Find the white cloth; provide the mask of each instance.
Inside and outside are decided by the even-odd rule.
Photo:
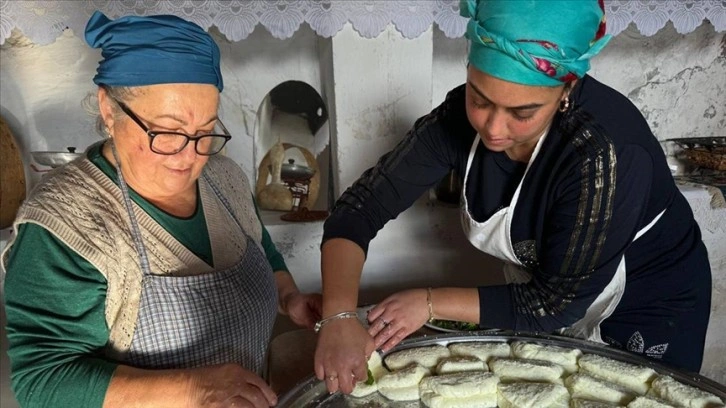
[[[513,250],[510,234],[511,225],[513,209],[519,197],[523,181],[532,164],[539,152],[546,137],[547,129],[537,142],[524,174],[513,196],[509,206],[502,208],[482,223],[478,222],[471,217],[466,192],[469,172],[478,146],[481,140],[480,135],[476,135],[468,157],[462,191],[461,221],[465,236],[476,248],[497,258],[509,265],[504,268],[507,283],[518,283],[529,280],[519,269],[511,266],[516,265],[523,266]]]
[[[458,38],[465,34],[467,20],[459,15],[459,0],[260,0],[229,0],[221,1],[199,0],[77,0],[69,1],[47,0],[34,1],[0,0],[0,44],[10,37],[11,31],[17,28],[35,44],[42,45],[53,43],[65,29],[70,29],[81,38],[86,23],[93,11],[100,10],[112,18],[127,15],[173,14],[196,23],[205,29],[215,26],[229,41],[240,41],[248,37],[257,25],[261,25],[277,39],[289,39],[305,22],[321,37],[332,37],[342,29],[345,24],[349,24],[364,38],[376,38],[391,23],[406,38],[417,38],[435,23],[448,38]],[[718,32],[726,30],[726,4],[719,0],[686,1],[682,0],[605,0],[608,34],[617,35],[633,22],[644,36],[652,36],[670,21],[680,34],[692,32],[705,21],[710,21]]]

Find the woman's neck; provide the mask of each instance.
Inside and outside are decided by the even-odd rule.
[[[136,188],[132,182],[125,177],[124,179],[130,189],[133,189],[135,193],[156,207],[165,212],[176,217],[183,218],[191,217],[195,212],[197,208],[197,187],[196,183],[191,186],[185,191],[173,196],[159,196],[151,194],[142,189]],[[101,150],[102,154],[107,161],[119,171],[110,143],[105,143]]]
[[[552,124],[552,119],[549,122],[540,135],[540,136],[528,141],[524,143],[517,144],[508,149],[504,151],[511,160],[520,162],[529,163],[539,141],[548,133],[550,128]]]
[[[534,151],[539,138],[531,142],[524,144],[519,144],[505,150],[505,152],[510,159],[514,161],[527,163],[529,162]]]

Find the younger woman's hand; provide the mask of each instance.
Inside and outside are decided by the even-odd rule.
[[[374,338],[375,348],[386,352],[395,346],[408,336],[423,326],[429,318],[427,295],[427,289],[412,289],[395,293],[379,303],[369,311],[368,318],[370,325],[368,332]]]

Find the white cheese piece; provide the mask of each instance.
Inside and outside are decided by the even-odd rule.
[[[564,382],[570,393],[573,398],[587,399],[591,400],[609,402],[625,405],[634,399],[636,395],[630,391],[616,384],[582,373],[575,373],[566,378]]]
[[[600,401],[587,400],[585,399],[573,398],[570,404],[570,408],[624,408],[624,406],[618,404]]]
[[[381,377],[389,372],[383,365],[383,362],[380,355],[379,351],[374,351],[371,355],[368,361],[368,368],[371,372],[374,379],[376,381]]]
[[[579,360],[580,372],[585,372],[594,376],[619,385],[625,388],[633,391],[639,395],[644,395],[648,390],[651,382],[656,375],[656,371],[648,367],[641,366],[620,361],[610,358],[594,354],[584,354]]]
[[[370,384],[366,384],[364,380],[361,382],[357,382],[354,387],[350,395],[357,398],[362,398],[374,393],[378,391],[378,387],[376,383]]]
[[[511,346],[511,350],[514,357],[526,359],[539,360],[546,361],[563,366],[568,374],[575,373],[578,369],[578,359],[583,355],[582,351],[576,348],[569,348],[525,342],[514,342]]]
[[[501,408],[568,408],[570,397],[567,390],[564,386],[550,383],[535,383],[519,382],[517,383],[499,384],[498,389],[498,406]]]
[[[559,365],[544,361],[507,358],[492,358],[489,363],[490,370],[499,376],[502,382],[530,381],[537,382],[549,382],[559,384],[563,383],[562,377],[566,370]]]
[[[419,400],[419,390],[418,386],[410,386],[408,387],[392,388],[378,386],[378,392],[388,399],[394,401],[410,401]]]
[[[434,393],[444,397],[457,398],[462,398],[485,394],[496,394],[499,379],[495,374],[488,372],[461,372],[428,377],[422,380],[420,384],[420,389],[421,393]]]
[[[485,408],[497,406],[497,385],[499,380],[497,376],[489,372],[478,371],[480,372],[459,372],[423,378],[419,386],[419,391],[422,403],[431,408],[460,408],[476,407]]]
[[[485,362],[477,358],[469,356],[455,356],[442,359],[436,367],[436,374],[442,374],[472,371],[488,371],[488,367]]]
[[[390,370],[398,370],[415,363],[431,370],[435,369],[440,360],[452,355],[447,347],[440,345],[433,345],[435,346],[418,347],[406,349],[389,354],[384,358],[385,364]]]
[[[430,375],[429,369],[417,364],[413,364],[400,370],[385,374],[377,380],[378,391],[384,396],[389,399],[396,401],[415,400],[419,399],[419,384],[424,377]]]
[[[369,369],[374,380],[373,384],[366,384],[367,378],[356,383],[353,390],[350,395],[359,398],[364,397],[378,391],[377,380],[388,372],[388,371],[383,365],[380,355],[376,350],[371,355],[367,363],[368,371]]]
[[[710,393],[688,385],[679,382],[669,376],[659,375],[652,383],[648,396],[655,396],[680,407],[697,408],[706,408],[723,407],[723,401],[718,397]]]
[[[474,357],[486,362],[492,357],[511,357],[511,352],[509,344],[502,342],[462,342],[460,343],[450,343],[448,347],[452,354],[458,356],[469,356]]]
[[[433,393],[426,393],[421,395],[421,400],[428,408],[493,408],[497,407],[497,394],[495,393],[471,396],[472,397],[458,398],[449,398]]]
[[[669,404],[665,401],[661,399],[654,397],[639,396],[627,405],[627,408],[677,408],[673,405]]]

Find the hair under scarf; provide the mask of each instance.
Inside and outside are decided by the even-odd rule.
[[[535,86],[556,86],[584,76],[590,68],[590,59],[602,50],[612,36],[605,34],[605,19],[602,1],[594,0],[460,0],[460,15],[469,18],[466,35],[470,41],[469,62],[480,71],[506,81]]]
[[[199,83],[215,85],[220,92],[224,89],[220,68],[220,55],[219,48],[209,34],[196,24],[171,15],[162,15],[141,17],[137,16],[125,16],[112,21],[97,10],[91,17],[85,28],[85,40],[92,48],[101,48],[103,58],[99,63],[96,75],[93,79],[94,83],[112,86],[138,86],[171,83]]]

